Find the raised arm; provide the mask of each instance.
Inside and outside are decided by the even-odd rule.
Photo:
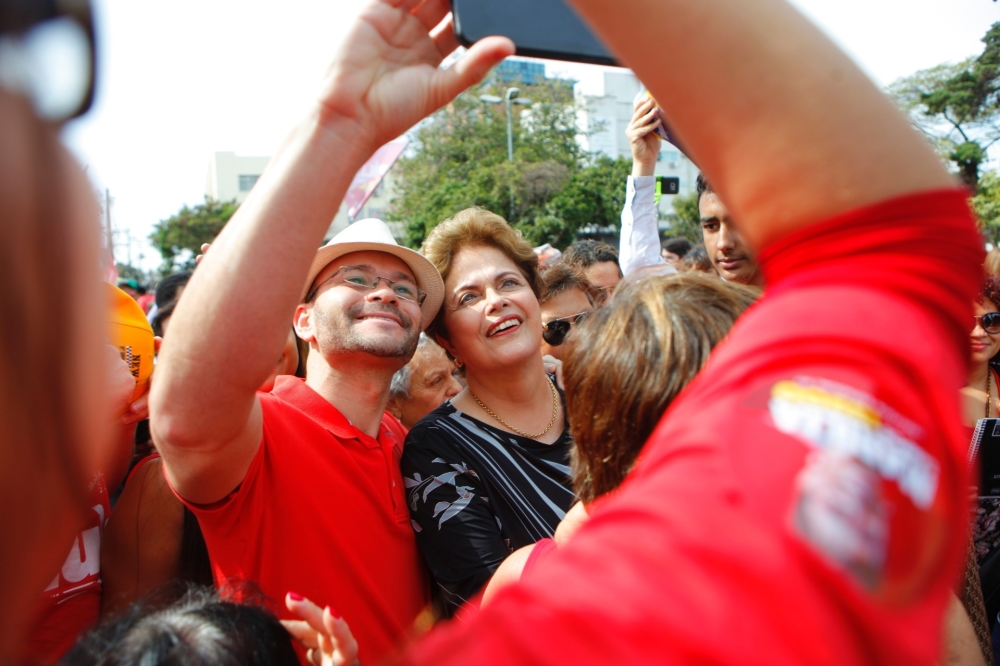
[[[152,430],[173,487],[190,502],[209,503],[227,496],[242,480],[262,440],[262,415],[254,393],[271,371],[283,347],[294,309],[302,296],[309,264],[355,173],[379,146],[392,140],[482,78],[490,68],[514,50],[508,39],[483,39],[449,69],[437,69],[443,58],[458,47],[451,24],[439,25],[450,11],[447,0],[387,0],[372,2],[362,12],[331,64],[317,102],[286,140],[246,200],[212,246],[187,287],[171,321],[170,335],[164,345],[151,398]]]
[[[662,260],[655,197],[655,167],[660,148],[660,140],[654,132],[661,122],[652,100],[647,98],[635,105],[634,113],[626,132],[630,145],[633,158],[633,171],[627,181],[625,202],[621,217],[619,263],[623,276],[641,268],[666,263]]]
[[[739,223],[742,236],[757,249],[797,228],[857,206],[924,189],[956,185],[926,143],[911,128],[891,103],[830,40],[783,0],[732,2],[728,0],[631,0],[623,3],[600,0],[570,0],[625,64],[632,68],[663,107],[686,152],[697,162]],[[664,67],[662,58],[649,56],[667,43],[672,53],[684,53],[684,60]]]

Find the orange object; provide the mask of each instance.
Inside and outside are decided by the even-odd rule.
[[[136,389],[133,395],[133,400],[142,394],[153,371],[154,357],[154,333],[138,303],[125,292],[111,284],[107,284],[111,303],[108,334],[110,343],[118,348],[122,358],[129,366],[131,372],[136,381]]]

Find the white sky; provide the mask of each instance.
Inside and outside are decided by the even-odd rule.
[[[243,155],[272,155],[287,132],[307,108],[341,37],[362,4],[362,0],[176,0],[167,4],[133,0],[94,0],[100,52],[98,97],[90,115],[67,128],[64,138],[87,169],[96,187],[111,190],[113,227],[132,232],[132,262],[153,269],[160,258],[145,240],[154,223],[203,200],[208,162],[212,152],[228,150]],[[878,84],[886,85],[898,77],[945,62],[958,61],[982,51],[981,38],[993,22],[1000,21],[1000,4],[989,0],[791,0],[856,60]],[[599,78],[600,67],[550,62],[549,70],[579,79],[585,90]],[[124,233],[118,235],[117,259],[125,260]]]

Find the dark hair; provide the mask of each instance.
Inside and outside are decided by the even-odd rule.
[[[612,262],[618,265],[619,258],[618,253],[613,247],[605,243],[588,239],[571,244],[564,252],[561,259],[564,263],[569,264],[581,269],[585,269],[599,262]]]
[[[158,308],[163,308],[175,301],[179,290],[186,285],[191,278],[192,272],[183,272],[170,275],[162,279],[156,286],[155,298],[155,302]]]
[[[687,269],[717,275],[717,271],[711,261],[705,248],[701,244],[691,248],[684,258],[684,264]]]
[[[701,172],[699,173],[696,180],[697,202],[699,205],[703,194],[708,193],[715,193],[711,185]]]
[[[570,289],[579,289],[584,293],[592,305],[599,300],[598,291],[577,267],[559,261],[549,266],[542,271],[543,286],[544,290],[540,302],[544,303]]]
[[[298,666],[299,662],[292,645],[291,637],[274,615],[258,604],[241,604],[221,599],[213,589],[202,587],[191,587],[176,601],[164,607],[155,600],[135,603],[118,618],[99,627],[82,638],[60,662],[61,666],[111,666],[139,664],[146,666],[268,666],[277,665]]]
[[[176,305],[176,301],[171,301],[161,307],[158,306],[154,317],[151,323],[155,337],[156,336],[162,337],[164,335],[163,330],[163,321],[171,317]]]
[[[667,275],[652,275],[620,287],[609,304],[593,312],[567,340],[563,366],[567,414],[574,443],[571,457],[575,491],[587,503],[619,486],[630,470],[641,449],[669,405],[705,365],[713,348],[725,337],[736,320],[761,292],[755,288],[729,283],[697,272]]]
[[[984,299],[988,299],[1000,310],[1000,278],[988,275],[984,278],[978,301],[982,304]]]
[[[687,253],[692,249],[692,243],[685,238],[678,238],[677,237],[665,239],[661,244],[661,249],[676,255],[681,258],[685,257]]]

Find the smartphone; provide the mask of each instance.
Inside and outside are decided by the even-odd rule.
[[[611,53],[569,5],[562,0],[451,0],[456,35],[460,43],[467,47],[485,36],[498,35],[509,37],[516,46],[516,53],[523,56],[616,66],[621,66]]]

